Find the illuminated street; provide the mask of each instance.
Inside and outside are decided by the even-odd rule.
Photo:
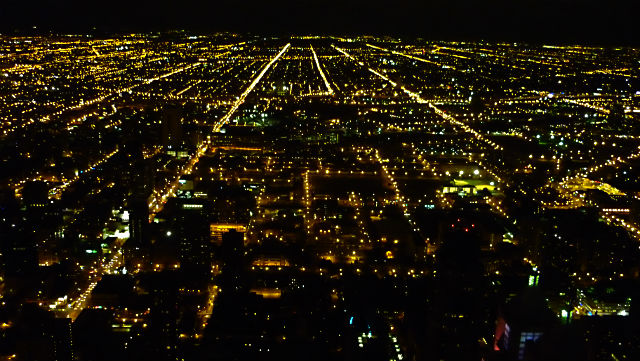
[[[0,212],[2,241],[0,279],[0,360],[178,360],[243,359],[526,360],[558,359],[633,360],[640,356],[637,315],[640,249],[640,55],[638,48],[495,41],[443,41],[387,36],[281,36],[171,31],[112,34],[0,36]]]

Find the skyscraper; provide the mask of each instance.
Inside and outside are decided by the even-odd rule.
[[[181,123],[182,119],[182,114],[181,107],[176,104],[166,104],[162,110],[162,143],[165,149],[179,150],[183,145],[184,141],[183,136],[183,132]]]

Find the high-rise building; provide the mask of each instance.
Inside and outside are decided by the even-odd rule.
[[[162,143],[165,149],[171,149],[176,150],[182,148],[183,144],[183,134],[181,122],[182,120],[182,116],[181,107],[174,104],[166,104],[162,111]]]
[[[154,341],[154,346],[151,350],[154,359],[167,360],[178,360],[178,332],[177,328],[178,310],[178,287],[176,276],[172,271],[152,274],[149,280],[148,290],[151,297],[150,318],[151,334]]]
[[[139,198],[131,198],[128,205],[129,211],[129,230],[130,234],[129,243],[135,244],[139,247],[145,244],[146,231],[149,223],[149,209],[145,199]]]
[[[174,225],[176,242],[178,246],[179,256],[181,267],[188,268],[209,269],[211,262],[211,242],[209,217],[210,209],[208,202],[203,200],[185,200],[179,207],[175,219]]]
[[[54,346],[54,356],[56,361],[65,361],[74,359],[73,352],[73,346],[71,320],[70,318],[55,318],[53,324]]]

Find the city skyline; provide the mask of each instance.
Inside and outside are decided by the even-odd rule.
[[[176,31],[52,33],[35,29],[30,33],[0,35],[0,360],[171,360],[491,360],[631,360],[640,358],[640,47],[579,44],[441,40],[368,35],[294,34]]]

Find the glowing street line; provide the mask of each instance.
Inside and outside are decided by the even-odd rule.
[[[180,185],[179,181],[181,177],[187,174],[190,174],[199,160],[208,150],[208,144],[205,142],[200,146],[196,152],[178,174],[172,182],[165,186],[165,188],[160,192],[154,191],[152,195],[154,197],[147,203],[150,210],[149,218],[149,222],[152,222],[156,214],[160,212],[167,200],[175,194]]]
[[[255,87],[260,81],[274,63],[287,51],[290,46],[290,42],[284,46],[284,47],[262,70],[249,86],[234,103],[230,110],[219,120],[216,123],[213,128],[214,132],[218,131],[229,121],[231,117],[235,112],[244,102],[246,98],[249,94]]]
[[[65,190],[66,189],[77,181],[83,176],[89,173],[108,160],[118,152],[118,146],[115,150],[107,154],[84,170],[80,171],[78,175],[77,175],[71,179],[64,181],[64,183],[56,187],[52,188],[49,192],[49,198],[61,199],[60,198]]]
[[[193,84],[188,86],[177,93],[176,92],[176,96],[180,96],[181,95],[192,88],[194,86],[200,83],[203,80],[198,80]]]
[[[335,46],[336,45],[332,45],[332,47],[347,57],[355,61],[358,61],[355,58],[344,50],[340,48]]]
[[[369,71],[381,78],[392,84],[393,87],[397,86],[397,83],[393,81],[389,78],[382,74],[371,68],[368,68]],[[403,87],[403,89],[407,94],[411,95],[410,92]],[[419,98],[419,96],[415,95]]]
[[[209,142],[204,142],[181,170],[175,179],[170,183],[160,192],[154,192],[153,197],[148,204],[150,209],[149,222],[152,222],[156,214],[161,211],[168,198],[174,195],[180,185],[179,180],[183,175],[190,174],[199,160],[209,149]],[[219,131],[229,120],[238,108],[242,105],[249,94],[255,87],[270,68],[289,48],[291,44],[287,44],[262,70],[249,86],[234,103],[232,107],[221,119],[217,121],[213,128],[214,132]]]
[[[561,99],[561,101],[574,104],[588,108],[592,109],[605,114],[610,114],[610,110],[603,107],[601,107],[585,102],[574,99],[569,99],[565,97]]]
[[[367,69],[374,74],[379,77],[392,84],[394,87],[397,86],[397,83],[393,81],[384,75],[371,68],[368,67]],[[349,58],[355,61],[357,61],[355,58],[339,47],[333,46],[334,48]],[[358,65],[364,66],[364,63],[358,61]],[[403,90],[409,94],[410,95],[407,90],[403,87]]]
[[[152,78],[146,80],[144,84],[149,84],[153,82],[173,75],[192,68],[201,64],[203,63],[199,62],[196,62],[196,63],[183,67],[168,73],[163,74],[159,76]],[[138,86],[143,84],[139,84],[135,86]]]
[[[443,65],[439,63],[435,62],[422,58],[414,56],[404,53],[393,50],[391,50],[372,45],[368,44],[366,44],[366,46],[379,50],[387,52],[391,52],[392,54],[406,57],[410,59],[419,61],[443,67]],[[456,69],[451,66],[447,66],[450,68]]]
[[[368,67],[368,70],[377,76],[385,80],[394,86],[398,86],[408,95],[419,103],[426,104],[433,109],[435,113],[452,124],[457,126],[470,133],[477,139],[482,141],[488,144],[496,150],[503,150],[503,148],[481,134],[474,129],[470,127],[465,123],[456,119],[430,102],[421,97],[419,94],[408,89],[404,86],[398,84],[389,78],[375,70]],[[337,50],[349,58],[355,61],[360,65],[364,67],[365,65],[342,49],[335,46],[332,46]]]
[[[312,46],[310,46],[315,62],[315,63],[328,91],[329,94],[333,94],[333,91],[320,65],[317,55]]]
[[[183,175],[190,174],[199,160],[209,149],[209,143],[205,142],[200,146],[196,152],[178,174],[176,178],[170,183],[161,192],[154,192],[153,197],[148,204],[150,209],[149,222],[152,222],[156,214],[161,211],[168,198],[174,195],[180,185],[179,180]],[[248,95],[255,87],[273,64],[288,50],[291,44],[287,44],[262,70],[249,86],[234,103],[229,111],[220,119],[216,123],[213,128],[214,133],[218,131],[226,124],[237,109],[241,106]]]

